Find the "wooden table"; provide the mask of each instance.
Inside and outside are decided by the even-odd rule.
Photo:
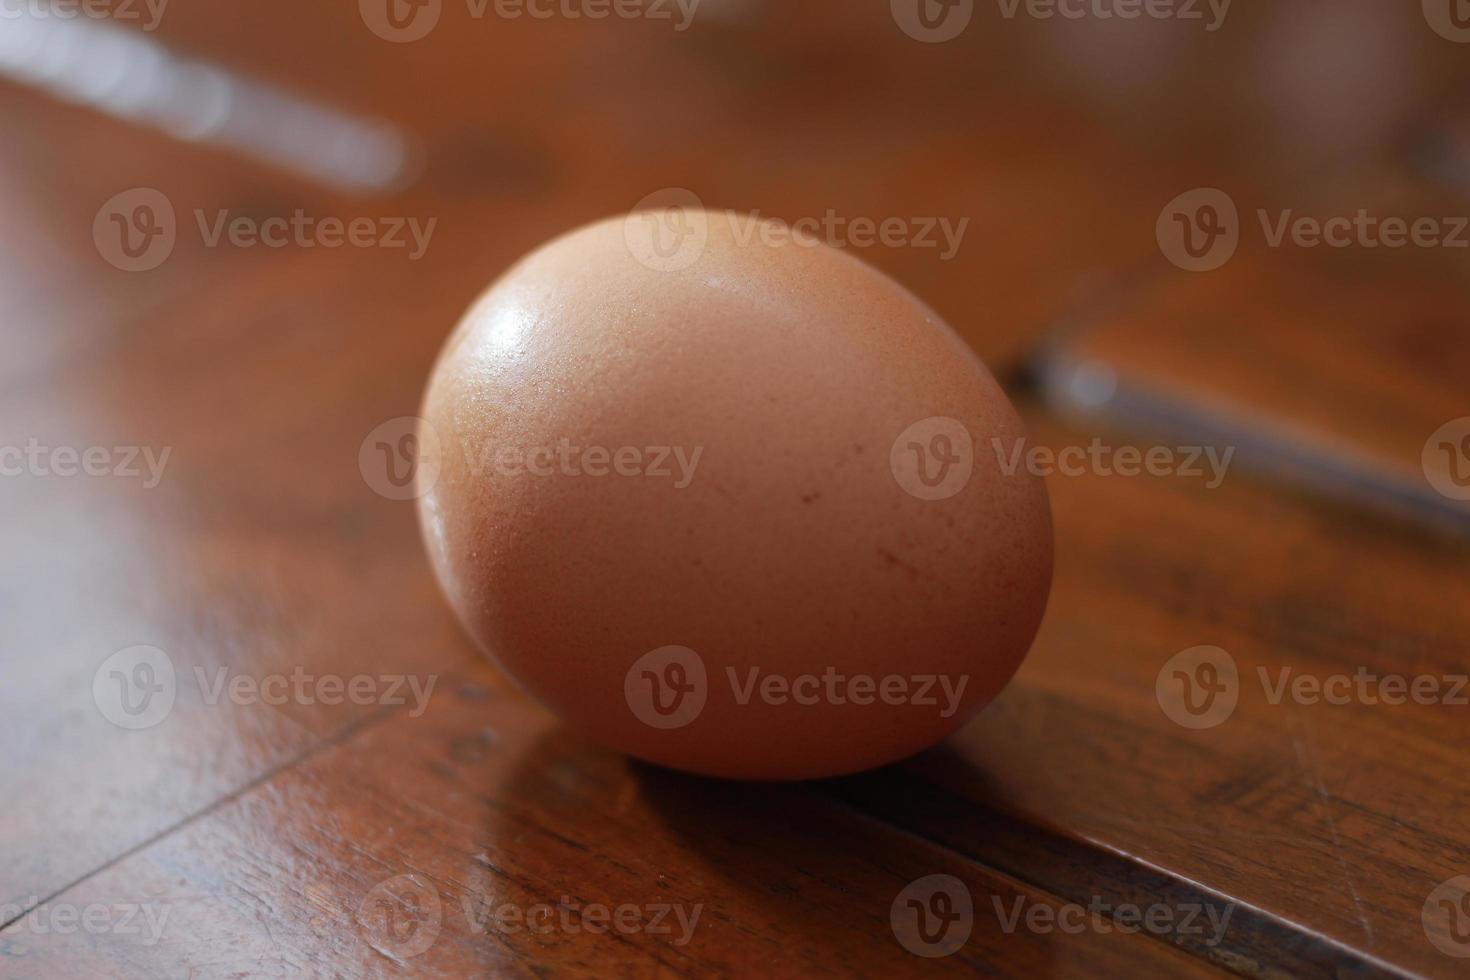
[[[1125,6],[986,6],[949,42],[895,5],[704,0],[686,26],[671,2],[592,20],[596,0],[428,7],[174,0],[156,23],[135,3],[100,21],[43,8],[0,22],[0,53],[0,331],[0,665],[0,977],[1053,975],[1464,976],[1470,969],[1470,543],[1456,476],[1470,473],[1470,250],[1448,241],[1470,206],[1469,52],[1448,13],[1365,0],[1263,4],[1204,19],[1098,16]],[[1129,475],[1094,465],[1050,478],[1059,557],[1050,609],[1026,667],[996,703],[945,746],[883,771],[813,785],[729,785],[648,768],[576,739],[470,649],[424,561],[412,504],[374,492],[358,450],[376,426],[414,413],[432,357],[469,300],[516,257],[552,235],[667,188],[767,216],[970,220],[957,250],[855,242],[854,249],[925,297],[992,364],[1045,447],[1206,447],[1234,453],[1226,474]],[[295,217],[435,224],[425,250],[210,237],[219,217],[284,228]],[[1286,209],[1295,217],[1432,219],[1438,239],[1390,247],[1353,229],[1338,247],[1270,233]],[[1199,188],[1222,191],[1237,212],[1230,257],[1169,236],[1204,217]],[[401,685],[358,699],[321,687],[269,703],[262,682],[361,676]],[[164,651],[175,675],[166,711],[126,699],[163,676],[138,647]],[[158,194],[174,212],[172,244],[152,252],[159,213]],[[1187,682],[1224,676],[1225,702],[1198,701]],[[926,934],[916,909],[955,914]],[[141,236],[123,253],[112,214]],[[54,59],[23,56],[22,29]]]

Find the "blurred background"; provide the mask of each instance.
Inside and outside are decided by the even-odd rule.
[[[1422,489],[1416,457],[1429,431],[1461,414],[1455,404],[1469,371],[1454,319],[1463,246],[1381,248],[1356,230],[1345,247],[1272,246],[1265,231],[1282,216],[1446,219],[1465,210],[1464,32],[1426,0],[1423,10],[1365,0],[1238,5],[1191,0],[1137,6],[1089,0],[778,5],[751,0],[687,0],[584,7],[579,0],[492,0],[232,5],[180,0],[49,7],[36,0],[8,0],[0,68],[8,78],[3,183],[12,234],[4,274],[9,372],[34,373],[118,340],[119,325],[189,298],[234,307],[258,343],[309,343],[272,309],[326,302],[312,332],[322,354],[385,323],[385,340],[404,359],[391,375],[410,394],[446,325],[497,270],[559,230],[630,207],[662,188],[689,190],[706,204],[795,221],[837,216],[837,238],[926,298],[1002,374],[1066,336],[1076,356],[1112,361],[1125,391],[1189,383],[1189,401],[1244,402],[1277,415],[1276,436],[1306,425],[1342,450],[1372,453]],[[394,248],[219,247],[202,233],[222,213],[259,222],[300,212],[310,216],[435,219],[432,246],[408,261]],[[135,187],[162,192],[181,227],[166,261],[143,276],[117,276],[92,236],[99,205]],[[1236,205],[1239,251],[1214,275],[1186,274],[1169,261],[1156,227],[1165,208],[1197,188],[1219,188]],[[855,221],[901,221],[907,233],[880,239],[848,231]],[[953,249],[923,228],[968,222]],[[236,292],[252,277],[265,286],[249,304]],[[1360,486],[1375,475],[1337,457]]]
[[[178,650],[177,663],[349,672],[387,666],[447,677],[463,712],[420,735],[432,757],[445,742],[496,805],[485,838],[586,819],[641,784],[662,844],[625,858],[652,875],[701,852],[702,889],[733,883],[750,947],[675,964],[690,973],[770,966],[788,945],[799,962],[863,971],[871,922],[783,933],[773,923],[809,913],[762,892],[736,854],[712,853],[680,815],[696,795],[562,743],[545,720],[507,722],[506,744],[530,746],[496,769],[470,716],[482,699],[516,696],[467,649],[426,571],[410,505],[375,492],[357,460],[365,435],[414,411],[435,353],[469,302],[513,260],[557,233],[673,191],[715,207],[810,223],[915,291],[975,347],[1048,445],[1164,439],[1234,447],[1237,478],[1221,491],[1084,477],[1052,486],[1059,540],[1057,592],[1031,664],[970,738],[892,778],[914,800],[930,790],[1205,884],[1261,910],[1240,956],[1279,966],[1294,922],[1379,966],[1453,975],[1418,923],[1424,895],[1466,862],[1462,711],[1345,709],[1324,726],[1262,709],[1211,740],[1171,725],[1154,703],[1154,675],[1172,652],[1207,641],[1229,647],[1243,663],[1463,670],[1470,487],[1470,10],[1463,1],[983,0],[360,0],[101,0],[87,4],[0,1],[0,446],[169,448],[155,479],[0,479],[0,796],[19,806],[0,832],[0,900],[20,910],[67,891],[207,897],[178,913],[190,928],[162,955],[112,937],[84,948],[0,927],[0,973],[73,975],[90,968],[188,971],[217,937],[233,936],[230,958],[282,971],[380,877],[466,844],[444,830],[396,841],[370,818],[405,792],[380,759],[418,751],[413,740],[369,731],[367,757],[331,757],[382,714],[357,707],[222,708],[179,700],[169,740],[125,737],[97,717],[90,686],[101,659],[133,643]],[[1062,895],[1071,879],[1005,865],[973,823],[897,806],[887,781],[835,790],[851,806]],[[547,952],[512,944],[442,968],[536,963]],[[542,841],[531,877],[576,864]],[[888,895],[878,877],[834,885],[834,895]],[[794,830],[765,853],[825,854]],[[372,973],[373,953],[339,949],[345,973]],[[784,797],[745,805],[772,817],[808,807]],[[319,815],[336,828],[332,846],[304,846]],[[338,838],[368,824],[357,845],[377,855],[367,868]],[[1077,965],[1097,954],[1049,950],[1042,961]],[[840,878],[839,856],[812,859]]]

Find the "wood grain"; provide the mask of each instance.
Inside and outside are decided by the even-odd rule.
[[[399,711],[217,806],[184,828],[126,857],[52,900],[51,908],[144,906],[162,926],[95,934],[44,932],[25,919],[0,932],[0,963],[15,977],[299,975],[378,976],[402,971],[417,976],[773,976],[1084,975],[1141,971],[1184,977],[1218,974],[1143,932],[1036,929],[1010,922],[1016,910],[1060,906],[1052,897],[868,820],[801,787],[722,784],[643,767],[580,742],[518,696],[493,694],[499,682],[488,666],[474,665],[446,683],[422,717]],[[911,881],[935,874],[952,875],[972,898],[972,932],[952,956],[925,959],[901,947],[890,924],[890,907]],[[628,909],[619,920],[602,910]]]
[[[1241,465],[1310,485],[1316,490],[1470,534],[1470,500],[1463,488],[1470,470],[1470,400],[1470,358],[1463,344],[1470,302],[1465,273],[1470,267],[1470,216],[1465,200],[1429,177],[1453,168],[1456,117],[1450,113],[1381,148],[1372,166],[1327,172],[1293,188],[1228,190],[1238,211],[1238,252],[1206,271],[1184,271],[1161,258],[1135,291],[1076,319],[1071,332],[1052,341],[1039,358],[1039,370],[1054,407],[1087,425],[1120,427],[1174,438],[1227,441],[1237,446]]]
[[[1459,964],[1430,944],[1420,917],[1433,889],[1470,868],[1466,786],[1456,776],[1470,760],[1462,735],[1468,712],[1463,652],[1470,637],[1465,597],[1470,548],[1315,498],[1272,493],[1243,473],[1229,469],[1225,482],[1210,490],[1201,477],[1086,474],[1049,479],[1058,544],[1056,581],[1046,621],[1025,667],[995,705],[942,749],[842,792],[890,820],[1069,897],[1200,888],[1221,891],[1251,908],[1221,961],[1249,975],[1330,974],[1357,958],[1376,959],[1425,976],[1455,976]],[[1235,707],[1209,715],[1210,726],[1185,729],[1167,714],[1158,689],[1176,654],[1201,644],[1224,648],[1238,669]],[[1279,685],[1361,673],[1375,679],[1433,677],[1439,689],[1422,704],[1378,680],[1360,697],[1355,681],[1341,704]],[[1333,941],[1287,967],[1288,943],[1259,938],[1279,931],[1282,922]],[[1090,446],[1092,435],[1041,422],[1034,435],[1045,447]],[[1010,819],[1051,830],[1026,845],[992,829]],[[1101,445],[1147,449],[1150,443],[1111,434]],[[987,816],[965,818],[965,806]]]

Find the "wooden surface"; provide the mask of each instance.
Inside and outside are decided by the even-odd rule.
[[[1445,496],[1424,477],[1426,444],[1440,427],[1464,416],[1470,356],[1462,340],[1470,333],[1470,223],[1465,202],[1402,170],[1348,175],[1335,186],[1303,193],[1290,216],[1318,222],[1356,220],[1360,212],[1374,222],[1395,220],[1408,229],[1421,222],[1422,248],[1410,236],[1382,238],[1382,225],[1364,223],[1364,237],[1339,238],[1344,247],[1328,247],[1311,236],[1271,240],[1285,213],[1263,199],[1241,201],[1240,249],[1222,267],[1202,274],[1167,267],[1126,303],[1100,312],[1099,319],[1049,348],[1041,362],[1059,408],[1086,415],[1094,425],[1112,422],[1193,439],[1216,438],[1240,447],[1241,464],[1310,482],[1325,494],[1358,497],[1370,506],[1392,507],[1462,532],[1470,528],[1470,499]],[[1069,384],[1078,371],[1106,372],[1116,390],[1102,403],[1080,404]],[[1427,450],[1437,468],[1445,465],[1436,445]]]
[[[1455,938],[1470,918],[1440,886],[1470,872],[1465,705],[1273,702],[1259,675],[1455,677],[1470,650],[1470,556],[1460,503],[1434,491],[1419,466],[1422,446],[1440,424],[1470,413],[1464,276],[1470,250],[1270,249],[1246,225],[1236,257],[1210,273],[1171,266],[1154,235],[1161,208],[1191,187],[1222,187],[1240,206],[1314,213],[1465,214],[1465,49],[1436,35],[1412,5],[1283,3],[1234,11],[1219,32],[1177,21],[1008,20],[983,4],[959,40],[923,45],[898,31],[886,5],[707,2],[687,33],[649,22],[471,19],[455,4],[422,42],[389,45],[367,30],[353,4],[172,2],[152,39],[213,64],[402,128],[414,155],[410,180],[376,194],[347,191],[0,82],[0,333],[0,445],[171,447],[163,479],[0,477],[0,800],[0,977],[860,975],[1464,975]],[[668,187],[771,215],[970,219],[959,251],[877,245],[854,249],[934,304],[1012,388],[1041,446],[1215,444],[1238,452],[1218,487],[1188,476],[1053,475],[1057,584],[1036,648],[1015,682],[982,717],[941,748],[881,772],[800,787],[728,785],[656,771],[577,740],[479,659],[452,621],[425,564],[411,503],[383,499],[363,480],[357,448],[379,423],[414,412],[433,355],[466,304],[497,272],[543,239]],[[268,217],[300,209],[322,216],[437,219],[429,250],[208,247],[188,225],[195,209]],[[210,704],[195,674],[385,676],[433,690],[424,711],[412,704]],[[174,253],[152,272],[122,273],[99,255],[92,219],[111,195],[137,186],[162,190],[183,220]],[[175,707],[158,726],[124,731],[99,713],[93,677],[111,654],[140,643],[166,650],[181,681]],[[952,955],[927,959],[904,947],[889,912],[913,881],[952,875],[974,904],[970,936]],[[1212,728],[1176,724],[1157,685],[1176,653],[1204,644],[1226,650],[1239,670],[1238,704]],[[699,912],[688,931],[597,930],[588,905]],[[552,906],[560,924],[542,934],[493,925],[488,909]],[[1077,930],[1010,922],[1014,910],[1058,910]],[[1159,909],[1168,926],[1127,932],[1124,906]],[[90,906],[107,909],[107,928],[54,928]],[[1219,936],[1181,920],[1229,912]]]

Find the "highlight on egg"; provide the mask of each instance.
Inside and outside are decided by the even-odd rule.
[[[855,772],[903,758],[945,739],[993,699],[1020,666],[1043,614],[1052,576],[1052,533],[1045,484],[991,448],[1017,445],[1025,433],[1012,404],[982,363],[936,314],[896,282],[847,253],[795,234],[750,234],[747,217],[680,204],[597,222],[557,238],[519,261],[476,301],[443,347],[424,396],[421,426],[441,446],[441,463],[418,497],[425,542],[444,591],[472,638],[526,690],[586,736],[641,759],[697,774],[748,779],[803,779]]]

